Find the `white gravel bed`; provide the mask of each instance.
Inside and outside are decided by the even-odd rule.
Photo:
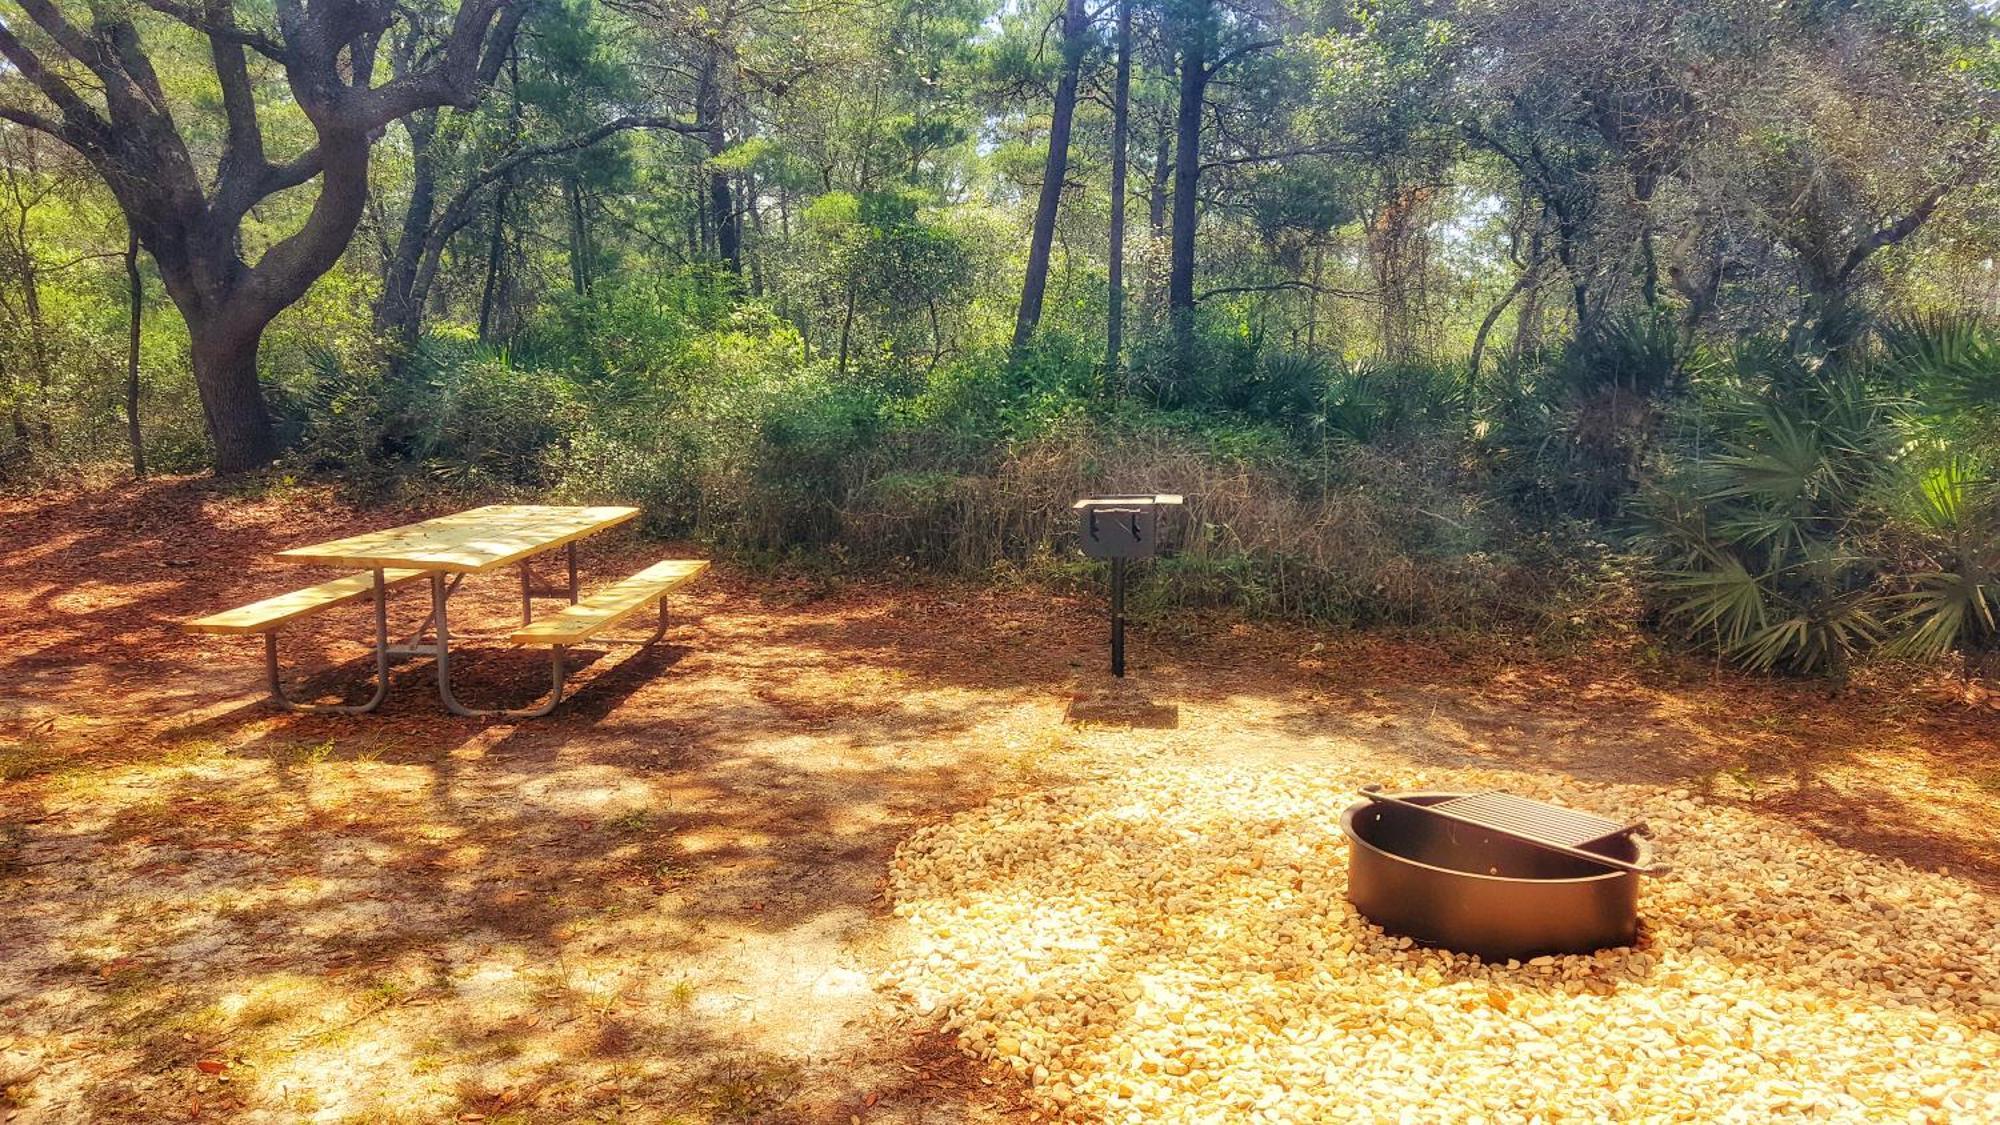
[[[1154,765],[1112,778],[990,804],[913,836],[895,858],[890,886],[914,944],[887,979],[923,1012],[941,1012],[968,1054],[1020,1073],[1044,1108],[1078,1120],[1148,1121],[2000,1121],[2000,902],[1955,878],[1873,858],[1755,815],[1656,790],[1454,770],[1367,778],[1338,768]],[[1336,820],[1364,780],[1402,788],[1498,788],[1652,824],[1659,854],[1675,872],[1643,885],[1638,947],[1499,965],[1415,946],[1368,926],[1344,899],[1346,851]]]

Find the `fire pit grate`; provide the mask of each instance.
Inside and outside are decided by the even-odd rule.
[[[1516,795],[1494,792],[1457,795],[1432,804],[1415,804],[1382,792],[1380,785],[1368,785],[1361,790],[1373,802],[1406,806],[1429,815],[1490,831],[1531,846],[1610,867],[1648,875],[1664,874],[1667,869],[1662,865],[1642,866],[1594,851],[1590,847],[1634,832],[1644,834],[1644,824],[1626,824],[1615,820]]]
[[[1581,848],[1637,828],[1611,819],[1505,793],[1483,792],[1454,798],[1429,807],[1433,813],[1448,816],[1517,838],[1537,840],[1573,848]]]

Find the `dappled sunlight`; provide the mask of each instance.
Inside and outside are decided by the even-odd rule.
[[[106,595],[38,617],[16,581],[0,623],[21,674],[0,705],[0,815],[0,1069],[24,1110],[63,1121],[245,1116],[285,1120],[561,1119],[609,1112],[708,1120],[979,1120],[1012,1106],[1025,1082],[1084,1073],[1071,1106],[1221,1107],[1244,1118],[1286,1081],[1266,1113],[1297,1117],[1307,1089],[1392,1092],[1463,1077],[1426,1044],[1475,1025],[1494,1038],[1453,1058],[1530,1060],[1504,1081],[1544,1081],[1558,1061],[1599,1059],[1610,1031],[1669,1053],[1656,1084],[1578,1079],[1581,1111],[1656,1094],[1697,1062],[1759,1052],[1762,1079],[1823,1092],[1803,1067],[1808,1042],[1854,1020],[1856,1044],[1911,1038],[1909,1074],[1922,1079],[1987,1048],[1987,961],[1941,962],[1877,932],[1884,921],[1956,943],[1991,919],[1986,899],[1965,900],[1993,827],[1957,757],[1990,759],[1994,735],[1932,710],[1882,721],[1773,688],[1643,681],[1627,673],[1252,626],[1213,630],[1195,619],[1147,628],[1138,683],[1180,713],[1173,730],[1065,724],[1065,702],[1102,684],[1097,605],[984,590],[799,581],[720,569],[677,603],[668,641],[653,651],[580,650],[577,694],[550,718],[521,724],[445,717],[426,661],[398,664],[384,710],[361,720],[279,714],[258,702],[254,645],[177,634],[173,623],[297,581],[268,551],[417,517],[215,500],[163,482],[157,507],[209,507],[228,527],[174,547],[212,561],[195,571],[109,550],[96,533],[37,565],[0,557],[0,571]],[[1682,903],[1676,880],[1648,886],[1649,945],[1558,970],[1482,968],[1386,945],[1345,908],[1334,818],[1359,781],[1445,779],[1474,766],[1495,786],[1541,792],[1563,777],[1626,782],[1571,799],[1654,821],[1684,874],[1703,869],[1687,843],[1724,805],[1682,813],[1675,787],[1743,806],[1728,825],[1775,827],[1753,854],[1769,871]],[[1953,875],[1906,876],[1909,896],[1862,895],[1796,874],[1789,853],[1824,855],[1825,841],[1778,826],[1779,810],[1833,835],[1901,817],[1911,824],[1863,843],[1930,848]],[[467,583],[465,687],[491,699],[531,691],[541,668],[480,640],[477,627],[509,621],[518,589],[499,580]],[[286,634],[286,659],[313,691],[350,692],[369,675],[360,610]],[[933,1031],[955,1010],[990,1022],[1038,1061],[989,1074]],[[887,918],[883,878],[898,843],[922,828],[917,850],[955,839],[951,864],[895,876],[907,919]],[[660,555],[659,544],[593,544],[585,574],[616,574]],[[1787,809],[1804,762],[1811,788],[1846,825]],[[1886,1076],[1829,1052],[1858,1089],[1901,1098]],[[1703,1018],[1618,1025],[1641,1000]],[[1735,949],[1740,937],[1802,952],[1785,968]],[[992,797],[1019,816],[949,823]],[[416,606],[396,600],[393,625],[414,626]]]
[[[1504,788],[1650,821],[1676,874],[1647,884],[1640,903],[1645,926],[1638,948],[1493,966],[1382,935],[1344,902],[1345,856],[1336,821],[1358,781],[1383,779],[1334,764],[1160,765],[1090,784],[1001,801],[914,836],[897,855],[894,890],[913,943],[889,978],[920,1008],[941,1007],[968,1053],[1026,1077],[1045,1106],[1130,1121],[1336,1117],[1372,1102],[1447,1120],[1497,1112],[1584,1121],[1652,1115],[1833,1113],[1960,1120],[2000,1113],[2000,903],[1964,882],[1875,860],[1770,822],[1668,791],[1570,783],[1558,789],[1536,775],[1434,770],[1391,778],[1398,786]]]

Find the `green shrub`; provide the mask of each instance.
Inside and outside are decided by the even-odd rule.
[[[279,409],[293,438],[293,460],[308,470],[337,473],[350,484],[375,489],[416,471],[465,487],[548,487],[560,479],[562,454],[581,419],[576,389],[553,373],[516,366],[508,355],[470,347],[439,344],[420,348],[397,365],[349,365],[326,349],[309,354],[310,379],[283,400]]]

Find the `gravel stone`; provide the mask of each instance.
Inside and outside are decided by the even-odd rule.
[[[1792,827],[1675,791],[1453,769],[1364,778],[1345,767],[1156,764],[1073,786],[994,802],[912,836],[893,860],[890,888],[913,941],[885,982],[920,1008],[938,1007],[966,1053],[1023,1077],[1043,1111],[1062,1119],[1130,1121],[2000,1121],[2000,904],[1962,881],[1845,849]],[[1653,826],[1657,854],[1675,873],[1644,883],[1637,946],[1500,964],[1422,947],[1369,926],[1344,899],[1346,851],[1337,817],[1366,780],[1396,788],[1503,789]]]

